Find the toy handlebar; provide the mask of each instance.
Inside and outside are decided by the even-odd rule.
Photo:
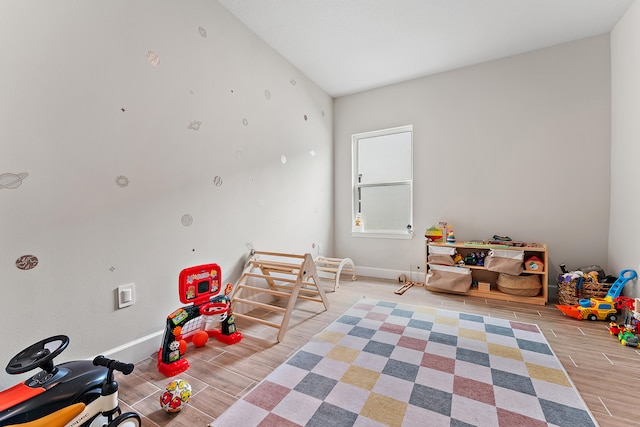
[[[101,355],[94,358],[93,363],[96,366],[102,366],[106,367],[110,370],[115,370],[127,375],[133,372],[134,368],[134,364],[121,362],[113,359],[109,359]]]

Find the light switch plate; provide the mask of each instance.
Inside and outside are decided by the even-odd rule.
[[[130,284],[118,286],[118,308],[122,308],[130,306],[135,303],[135,286],[133,283]]]

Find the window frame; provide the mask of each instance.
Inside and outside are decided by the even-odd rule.
[[[351,232],[353,237],[366,237],[381,238],[404,239],[410,239],[414,236],[413,223],[413,201],[414,197],[413,190],[413,125],[405,125],[396,127],[354,134],[352,136],[352,189],[351,193],[352,197],[351,210]],[[410,132],[410,170],[409,179],[403,180],[396,180],[382,181],[370,183],[361,183],[359,179],[359,141],[363,139],[403,133]],[[409,201],[408,199],[409,221],[407,229],[375,230],[367,230],[365,222],[365,228],[361,229],[355,225],[358,214],[362,212],[361,199],[360,195],[363,188],[374,188],[389,187],[392,186],[409,186]]]

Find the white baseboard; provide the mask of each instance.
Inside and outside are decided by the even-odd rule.
[[[413,277],[411,277],[411,272],[403,270],[387,269],[371,267],[366,267],[356,266],[356,271],[357,275],[397,281],[401,275],[405,275],[408,281],[409,280],[420,282],[424,282],[425,278],[424,272],[413,272]]]
[[[114,358],[121,361],[135,363],[147,358],[157,353],[161,346],[162,337],[164,329],[107,351],[103,355],[110,358]],[[423,272],[413,272],[413,278],[410,271],[369,267],[356,266],[356,275],[397,281],[400,275],[405,275],[408,280],[412,280],[420,282],[424,282],[425,278]],[[238,306],[236,312],[241,313],[251,310],[247,307]]]
[[[161,346],[162,337],[164,329],[107,351],[103,355],[107,357],[130,363],[135,363],[147,358],[157,353]],[[414,280],[420,282],[424,282],[424,273],[420,272],[413,272],[413,279],[409,271],[368,267],[364,267],[356,266],[356,274],[361,276],[372,277],[397,281],[399,276],[403,274],[410,280]],[[550,283],[549,288],[549,296],[554,297],[557,292],[557,287]],[[250,308],[238,307],[238,313],[249,311]]]
[[[108,350],[101,354],[106,357],[129,363],[137,363],[149,357],[157,354],[162,345],[162,338],[165,330],[159,331],[124,344],[115,348]],[[237,307],[237,313],[245,313],[254,308],[245,304]],[[262,295],[262,298],[253,298],[261,302],[269,302]]]
[[[157,353],[161,347],[161,343],[164,330],[162,330],[130,342],[102,353],[106,357],[111,358],[128,363],[136,363],[145,359]]]

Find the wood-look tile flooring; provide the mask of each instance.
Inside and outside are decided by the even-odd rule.
[[[179,376],[190,382],[194,393],[191,402],[178,414],[167,414],[159,408],[159,396],[169,380],[157,371],[155,354],[137,364],[133,374],[119,377],[122,410],[134,410],[143,417],[143,426],[201,426],[205,427],[327,325],[363,297],[436,307],[538,324],[601,427],[640,426],[640,415],[636,405],[640,396],[640,353],[638,349],[623,346],[608,332],[607,321],[582,321],[566,317],[551,303],[545,306],[539,306],[430,292],[421,287],[413,287],[401,296],[393,293],[399,286],[396,282],[360,277],[356,282],[344,278],[337,292],[327,293],[331,308],[325,312],[319,303],[299,301],[283,342],[277,344],[276,337],[277,330],[255,322],[237,321],[238,328],[245,337],[239,344],[227,346],[212,339],[202,348],[189,347],[186,355],[191,368]],[[263,317],[269,317],[270,313],[265,312]]]

